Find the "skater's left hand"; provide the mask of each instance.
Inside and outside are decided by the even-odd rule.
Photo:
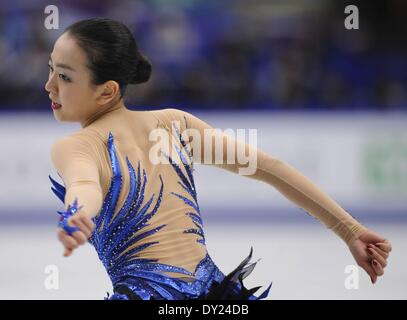
[[[388,265],[387,260],[392,249],[392,246],[389,240],[370,230],[367,230],[357,239],[352,240],[348,245],[350,250],[358,265],[364,269],[369,275],[373,284],[377,281],[377,277],[384,275],[384,268]]]

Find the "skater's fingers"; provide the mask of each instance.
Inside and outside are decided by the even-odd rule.
[[[382,276],[384,273],[383,267],[380,264],[377,260],[373,260],[371,263],[373,267],[373,268],[378,276]]]
[[[64,257],[68,257],[72,254],[73,250],[65,248],[64,251],[63,255]]]
[[[369,262],[365,261],[365,262],[361,264],[361,267],[367,272],[371,279],[371,282],[374,284],[377,280],[377,275],[371,264]]]
[[[72,249],[74,249],[78,247],[78,244],[74,237],[68,235],[64,230],[60,229],[59,229],[58,233],[58,237],[59,241],[63,244],[65,248]]]
[[[389,257],[389,253],[388,253],[385,251],[374,245],[370,244],[369,243],[368,248],[372,248],[373,249],[378,253],[385,259],[387,259]]]
[[[81,220],[87,227],[90,231],[90,232],[94,232],[93,231],[95,227],[95,225],[93,221],[87,216],[81,216]]]
[[[62,238],[62,241],[61,241],[65,248],[72,249],[72,250],[77,248],[78,246],[78,244],[74,238],[68,235],[67,235]]]
[[[387,262],[385,258],[384,258],[373,248],[367,248],[369,255],[372,259],[374,259],[379,262],[382,267],[385,268],[387,266]]]
[[[392,248],[391,244],[390,243],[386,238],[383,242],[376,243],[375,245],[379,247],[381,249],[387,252],[391,252]]]
[[[79,227],[81,231],[82,231],[86,238],[85,240],[89,238],[91,235],[91,231],[87,225],[86,225],[82,219],[73,219],[71,222],[74,226]],[[73,233],[73,234],[74,235],[76,232]]]
[[[58,228],[57,231],[57,237],[60,242],[63,242],[64,237],[67,235],[65,231],[61,228]]]
[[[77,231],[73,232],[71,237],[72,237],[76,240],[77,244],[82,245],[85,243],[86,243],[87,239],[86,235],[81,231]]]

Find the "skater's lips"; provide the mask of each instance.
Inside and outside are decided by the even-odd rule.
[[[57,103],[53,102],[51,104],[51,108],[55,110],[60,108],[63,106]]]
[[[51,108],[55,110],[61,108],[62,106],[59,102],[55,101],[50,95],[49,97],[52,102],[51,104]]]

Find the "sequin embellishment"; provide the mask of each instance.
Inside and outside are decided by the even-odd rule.
[[[113,219],[113,217],[122,186],[122,174],[114,145],[114,136],[109,132],[108,143],[108,149],[113,174],[108,192],[104,200],[100,213],[94,218],[95,228],[89,241],[95,248],[111,280],[114,289],[123,287],[144,300],[156,299],[160,300],[165,299],[170,300],[193,299],[204,297],[213,285],[222,284],[227,280],[227,285],[231,287],[226,291],[237,293],[242,290],[241,280],[250,273],[253,268],[245,267],[250,259],[252,253],[239,265],[240,269],[235,270],[235,277],[229,281],[214,263],[208,253],[197,265],[194,274],[183,268],[157,262],[159,259],[145,259],[138,256],[141,251],[151,246],[158,245],[157,241],[136,245],[142,240],[166,227],[165,223],[148,230],[150,219],[158,212],[163,195],[164,183],[160,174],[160,188],[147,201],[145,191],[148,179],[145,169],[141,170],[139,161],[135,170],[126,156],[126,161],[130,176],[130,189],[123,206]],[[170,193],[179,198],[191,207],[192,211],[186,213],[192,220],[196,228],[190,228],[183,232],[198,235],[197,241],[205,246],[205,240],[195,186],[192,173],[193,169],[191,153],[181,135],[178,128],[175,128],[182,150],[176,145],[177,153],[181,160],[185,174],[179,165],[170,156],[165,155],[180,178],[179,185],[192,197],[190,198],[174,192]],[[63,203],[66,191],[65,187],[57,182],[49,176],[52,184],[52,190]],[[129,298],[125,293],[116,292],[104,299],[118,299],[125,300]],[[271,284],[260,297],[256,297],[250,293],[247,299],[261,299],[267,296]],[[170,272],[180,274],[177,278],[166,275],[161,272]]]

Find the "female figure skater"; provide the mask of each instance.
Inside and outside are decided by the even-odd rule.
[[[271,285],[258,296],[253,295],[259,288],[246,289],[242,281],[254,268],[255,263],[249,263],[253,251],[227,276],[220,271],[206,250],[203,226],[192,172],[194,163],[203,162],[204,142],[198,140],[205,136],[204,131],[213,129],[210,125],[190,113],[172,108],[153,111],[131,111],[124,106],[123,97],[127,85],[147,82],[151,72],[150,62],[140,53],[129,29],[121,23],[109,19],[95,18],[78,22],[68,27],[55,43],[49,62],[49,78],[45,86],[51,100],[53,113],[58,121],[80,122],[82,130],[55,142],[50,156],[56,169],[63,182],[63,186],[50,177],[54,192],[65,205],[60,217],[58,236],[64,247],[64,257],[70,256],[75,249],[89,241],[95,248],[112,282],[113,294],[104,299],[262,299],[268,296]],[[288,164],[257,149],[257,170],[250,177],[267,183],[279,190],[283,195],[334,231],[348,246],[357,263],[370,275],[373,284],[383,273],[391,247],[390,242],[362,225],[323,192],[310,180]],[[156,129],[175,132],[170,152],[161,150],[160,154],[167,162],[154,163],[151,155],[157,142],[150,140],[150,134]],[[227,145],[244,146],[247,155],[253,147],[216,131],[217,137],[223,139],[225,152]],[[196,130],[200,135],[195,137],[202,146],[193,148],[183,134],[186,129]],[[237,160],[232,165],[223,151],[223,162],[214,165],[237,173],[240,167]]]

